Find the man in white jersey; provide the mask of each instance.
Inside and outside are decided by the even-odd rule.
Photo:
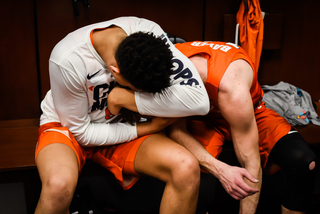
[[[190,115],[205,115],[209,110],[209,101],[207,93],[198,73],[192,63],[172,45],[162,29],[155,23],[148,20],[134,17],[124,17],[83,27],[69,34],[56,45],[50,57],[49,65],[51,89],[41,103],[42,112],[35,158],[42,185],[42,190],[35,213],[67,213],[76,187],[79,174],[87,158],[94,161],[111,171],[119,183],[126,189],[130,188],[138,179],[142,175],[149,175],[164,181],[166,185],[160,207],[160,213],[195,213],[200,177],[199,165],[195,157],[183,147],[175,143],[164,135],[156,133],[175,120],[165,120],[161,117],[182,117]],[[138,110],[141,115],[153,115],[157,116],[150,121],[133,125],[119,121],[119,116],[112,115],[107,105],[108,94],[117,82],[134,90],[133,103],[125,108]],[[142,79],[138,83],[130,82],[130,75],[138,75]],[[131,66],[129,71],[125,71],[127,66]],[[120,99],[126,99],[125,94]]]

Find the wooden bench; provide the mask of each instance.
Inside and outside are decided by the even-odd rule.
[[[32,214],[32,210],[36,203],[35,197],[37,198],[41,182],[39,178],[34,159],[34,153],[37,140],[37,135],[39,124],[39,119],[26,119],[22,120],[18,120],[0,121],[0,184],[7,185],[17,185],[21,187],[23,183],[23,188],[20,192],[24,192],[25,206],[26,204],[25,210]],[[21,206],[18,203],[17,206]]]
[[[39,124],[39,119],[26,119],[24,120],[20,120],[0,121],[0,153],[1,151],[0,160],[0,172],[4,171],[17,170],[22,170],[35,168],[34,154],[35,148],[37,141],[37,135]]]

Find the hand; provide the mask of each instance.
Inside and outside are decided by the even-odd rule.
[[[239,200],[256,193],[260,191],[258,190],[260,189],[251,187],[244,181],[244,177],[246,177],[250,182],[254,183],[258,183],[259,181],[255,178],[244,168],[237,167],[235,166],[231,166],[227,164],[224,164],[220,171],[220,175],[218,178],[223,186],[227,193],[234,198],[234,199]]]

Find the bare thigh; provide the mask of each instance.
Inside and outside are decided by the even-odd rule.
[[[141,144],[138,150],[136,155],[134,164],[135,170],[138,174],[152,176],[157,178],[165,182],[169,180],[171,175],[172,171],[182,166],[186,167],[190,164],[194,165],[195,161],[197,162],[194,156],[185,148],[164,135],[158,134],[149,137]]]
[[[43,148],[39,153],[37,157],[36,163],[39,173],[42,182],[45,182],[51,179],[59,177],[62,179],[67,179],[71,182],[76,184],[79,174],[77,157],[73,150],[68,146],[64,144],[58,143],[54,143],[56,144],[51,144]]]

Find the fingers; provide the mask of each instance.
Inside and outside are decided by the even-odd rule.
[[[260,181],[257,179],[247,171],[248,170],[243,169],[243,176],[247,178],[247,179],[253,183],[257,183]]]
[[[245,169],[241,170],[243,171],[243,177],[246,177],[250,182],[254,183],[258,183],[260,181],[253,176]],[[244,184],[246,184],[242,186],[243,189],[251,195],[256,193],[259,192],[259,189],[257,188],[250,187],[248,184],[243,181]]]
[[[235,199],[238,200],[244,199],[244,198],[252,195],[258,192],[260,190],[256,188],[253,188],[249,186],[244,182],[243,183],[236,186],[231,190],[227,193]]]
[[[249,186],[244,180],[244,177],[249,177],[250,179],[249,178],[250,181],[255,183],[259,181],[256,179],[249,173],[244,169],[240,169],[237,173],[236,172],[237,176],[234,176],[234,178],[232,182],[231,183],[229,179],[229,182],[224,183],[224,186],[228,194],[234,198],[234,199],[239,200],[252,195],[258,192],[260,191],[258,190],[260,189]]]
[[[246,196],[241,194],[238,192],[230,192],[229,195],[235,199],[238,200],[244,199]]]
[[[254,194],[259,191],[259,189],[253,188],[251,187],[242,180],[237,185],[236,183],[232,190],[229,194],[233,197],[238,200],[242,199],[246,197]]]

